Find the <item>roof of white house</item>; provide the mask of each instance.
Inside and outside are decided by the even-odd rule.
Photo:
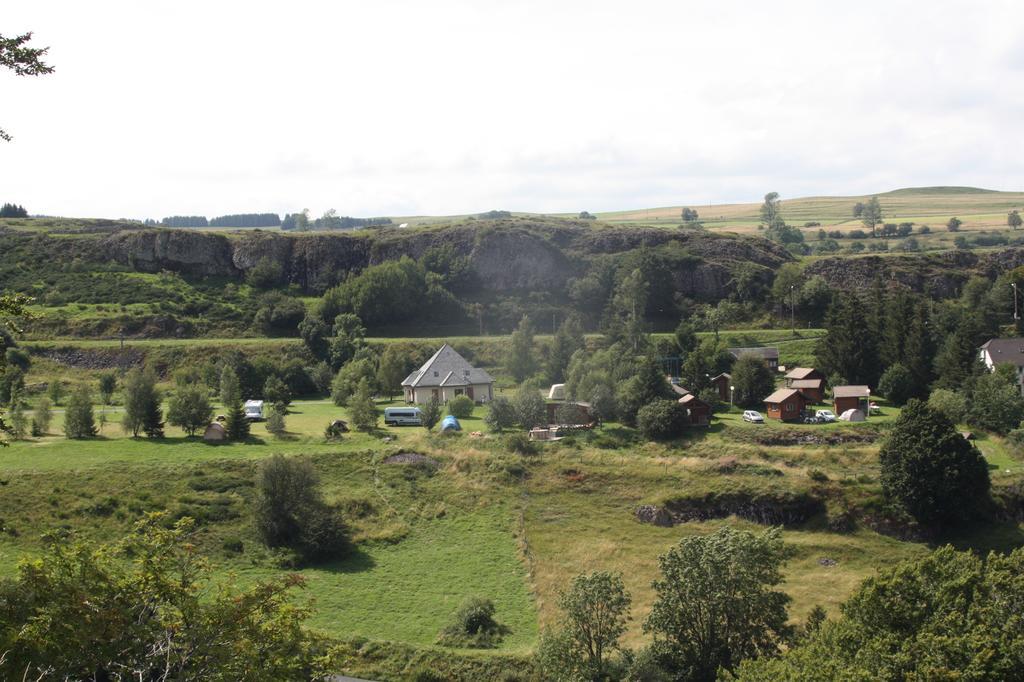
[[[402,382],[402,386],[417,387],[445,387],[487,384],[493,383],[492,377],[485,371],[472,366],[448,344],[444,344],[422,367],[412,373]]]
[[[988,352],[993,364],[1009,363],[1019,367],[1024,367],[1024,338],[1008,338],[1004,339],[991,339],[981,346],[981,349]]]

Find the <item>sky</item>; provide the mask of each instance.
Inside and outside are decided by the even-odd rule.
[[[538,212],[608,211],[660,206],[757,201],[769,190],[787,197],[876,193],[907,186],[961,185],[1024,190],[1024,35],[1024,2],[812,2],[496,0],[252,1],[59,2],[6,3],[0,16],[0,36],[34,31],[33,45],[48,46],[53,75],[31,78],[0,71],[0,124],[15,140],[0,144],[0,200],[21,203],[33,213],[82,217],[132,218],[303,210],[358,216],[448,215],[497,209]]]

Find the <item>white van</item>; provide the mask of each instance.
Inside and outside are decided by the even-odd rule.
[[[243,406],[245,417],[250,420],[255,421],[261,421],[263,418],[264,401],[260,400],[250,400],[245,402]]]
[[[396,426],[403,426],[407,425],[418,426],[422,425],[422,413],[419,407],[406,407],[402,408],[394,407],[390,407],[384,409],[384,421],[385,425]]]

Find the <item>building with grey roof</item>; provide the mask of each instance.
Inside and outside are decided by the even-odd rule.
[[[488,402],[493,399],[493,379],[486,371],[474,367],[449,345],[445,343],[423,366],[409,375],[402,383],[403,390],[406,402],[422,404],[429,402],[434,396],[444,403],[459,395],[465,395],[479,403]]]

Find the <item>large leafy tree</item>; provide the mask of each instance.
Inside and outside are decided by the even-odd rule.
[[[156,377],[152,372],[133,368],[125,377],[123,387],[125,410],[121,427],[135,438],[144,433],[149,437],[163,437],[163,425],[160,393],[156,387]]]
[[[975,446],[961,435],[946,416],[920,400],[911,400],[904,408],[879,452],[882,490],[922,524],[933,525],[969,520],[984,510],[989,501],[990,480],[986,462]]]
[[[1008,555],[990,554],[984,561],[972,552],[958,552],[946,545],[920,559],[904,562],[868,579],[842,607],[842,618],[826,623],[779,659],[743,662],[734,678],[746,682],[816,682],[820,680],[969,680],[992,682],[1020,679],[1024,663],[1024,621],[1020,614],[1020,605],[1024,600],[1024,550],[1018,549]]]
[[[623,422],[631,426],[636,424],[636,416],[640,409],[656,400],[661,399],[672,398],[673,394],[667,380],[666,376],[660,363],[652,357],[647,357],[641,361],[635,375],[628,379],[621,387],[618,394],[620,413]]]
[[[743,407],[754,407],[761,404],[765,398],[773,392],[775,385],[773,374],[762,358],[752,354],[744,354],[739,357],[734,364],[731,373],[731,382],[735,388],[734,399],[737,404]]]
[[[653,635],[664,667],[674,672],[677,679],[701,682],[715,680],[719,669],[732,670],[744,659],[775,655],[791,633],[786,619],[789,596],[775,588],[783,581],[781,568],[790,553],[781,540],[781,529],[771,528],[758,535],[725,527],[709,535],[685,538],[659,558],[661,577],[653,582],[657,597],[643,629]]]
[[[872,236],[875,236],[877,227],[883,220],[883,213],[877,196],[873,196],[868,202],[864,204],[860,216],[865,227],[871,230]]]
[[[546,634],[539,653],[540,663],[545,679],[568,680],[606,680],[610,678],[610,657],[618,648],[619,640],[626,630],[631,600],[620,575],[606,572],[597,572],[575,576],[567,592],[560,595],[558,604],[563,614],[557,630]]]
[[[167,418],[170,423],[183,429],[190,437],[195,435],[198,430],[207,426],[213,416],[213,408],[210,404],[207,391],[203,388],[194,384],[179,387],[169,401]]]
[[[52,73],[54,69],[42,60],[50,48],[40,48],[30,47],[28,44],[33,34],[28,32],[23,34],[11,37],[0,36],[0,66],[13,70],[16,75],[23,76],[37,76]],[[0,140],[11,141],[11,136],[0,128]]]
[[[277,581],[261,581],[243,591],[209,584],[210,568],[189,539],[194,529],[191,519],[184,519],[169,527],[165,516],[151,515],[139,522],[123,540],[97,547],[96,543],[51,538],[46,554],[21,563],[16,577],[0,584],[0,673],[4,679],[159,680],[321,680],[317,640],[300,626],[310,611],[291,602],[292,591],[303,584],[302,578],[294,575]]]
[[[1016,370],[1011,364],[997,367],[997,372],[981,375],[974,383],[969,404],[968,421],[972,426],[1004,435],[1021,424],[1024,414],[1024,399],[1021,395],[1020,387],[1016,380]],[[1001,371],[1005,367],[1009,372]]]

